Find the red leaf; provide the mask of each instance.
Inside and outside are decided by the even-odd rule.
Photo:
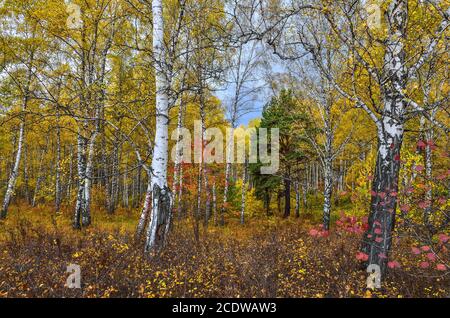
[[[419,172],[423,171],[424,170],[424,166],[420,165],[418,165],[414,167],[415,170]]]
[[[399,268],[400,266],[400,264],[396,261],[391,261],[389,262],[388,263],[388,267],[392,269],[395,268]]]
[[[419,266],[424,269],[428,268],[430,264],[428,263],[430,262],[423,261],[425,262],[420,262]]]
[[[379,235],[382,234],[382,230],[378,228],[377,227],[374,231],[374,233]]]
[[[442,264],[437,264],[436,267],[437,270],[441,271],[445,271],[447,269],[446,265]]]
[[[409,194],[413,193],[414,192],[414,188],[412,187],[410,187],[406,189],[406,193]]]
[[[418,206],[423,209],[424,209],[430,206],[431,204],[431,202],[429,201],[422,201],[418,203]]]
[[[428,246],[423,246],[422,245],[421,250],[426,252],[430,251],[430,247]]]
[[[367,261],[369,257],[368,255],[362,252],[358,252],[356,255],[356,259],[362,261]]]
[[[445,234],[439,234],[439,241],[444,244],[445,243],[449,241],[450,237],[450,236],[449,236]]]
[[[420,140],[419,141],[417,144],[417,147],[421,149],[424,149],[426,145],[424,141]]]
[[[416,247],[412,247],[411,249],[413,254],[417,255],[421,254],[421,250],[420,249]]]
[[[428,260],[433,261],[437,260],[436,259],[436,255],[433,253],[428,253],[426,256]]]
[[[418,205],[421,209],[425,209],[429,207],[431,204],[431,202],[429,201],[422,201],[418,203]]]
[[[405,212],[409,212],[411,208],[409,205],[405,204],[403,205],[401,205],[400,208],[401,211],[407,213]]]

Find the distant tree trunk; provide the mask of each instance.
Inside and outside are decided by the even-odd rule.
[[[323,219],[323,226],[325,230],[329,230],[330,226],[331,206],[332,191],[333,183],[332,164],[332,160],[330,156],[327,156],[324,160],[324,196]]]
[[[217,226],[217,206],[216,189],[216,183],[214,178],[212,186],[212,212],[214,221],[214,225]]]
[[[106,145],[106,137],[104,133],[102,135],[102,154],[103,176],[104,189],[105,197],[105,206],[108,213],[110,212],[111,200],[111,186],[110,179],[111,181],[110,172],[108,158],[108,153]]]
[[[230,183],[231,170],[232,166],[231,162],[227,162],[226,166],[225,177],[224,193],[223,200],[223,204],[220,210],[219,223],[222,227],[224,224],[224,215],[227,209],[228,201],[228,195]]]
[[[184,217],[184,214],[182,210],[183,208],[183,203],[182,199],[183,195],[183,165],[181,164],[179,168],[179,175],[178,177],[179,181],[178,185],[177,210],[177,214],[179,217],[180,218]]]
[[[330,229],[331,209],[331,197],[333,190],[333,149],[334,135],[332,126],[331,121],[331,109],[333,106],[333,101],[328,97],[324,110],[325,145],[324,154],[321,158],[322,165],[324,186],[323,195],[323,228],[326,232]]]
[[[112,156],[111,178],[111,183],[109,196],[108,203],[108,212],[112,215],[115,211],[117,203],[118,192],[119,188],[118,182],[119,170],[119,156],[118,141],[114,144]]]
[[[74,216],[73,227],[77,229],[89,226],[91,222],[90,208],[91,196],[91,187],[93,166],[94,150],[95,141],[98,134],[97,131],[93,133],[89,139],[81,135],[79,130],[77,137],[77,143],[78,153],[77,157],[78,163],[78,190]]]
[[[304,179],[302,186],[303,198],[303,203],[304,211],[306,212],[308,207],[307,205],[308,201],[307,203],[308,188],[308,184],[307,179]]]
[[[427,142],[425,148],[425,172],[426,178],[427,180],[431,180],[432,176],[432,150],[430,144],[430,142],[432,142],[434,136],[432,130],[432,128],[429,129],[431,130],[426,133],[427,138]],[[431,206],[432,198],[432,189],[431,185],[427,191],[426,190],[425,196],[425,200],[430,202],[429,206],[425,208],[424,213],[424,224],[428,226],[430,226],[430,217],[432,209],[432,204]]]
[[[34,193],[32,203],[32,207],[34,207],[36,206],[36,202],[38,198],[39,193],[41,186],[41,184],[44,178],[43,171],[43,160],[46,149],[42,149],[40,154],[39,161],[39,165],[37,174],[37,178]]]
[[[98,131],[95,131],[89,140],[87,147],[88,152],[87,153],[86,170],[85,177],[86,179],[84,183],[85,188],[84,192],[85,198],[85,208],[84,210],[85,214],[81,216],[82,218],[82,226],[85,227],[91,225],[91,215],[90,211],[91,203],[91,191],[92,187],[93,169],[94,152],[95,146],[95,142],[98,135]]]
[[[136,182],[136,190],[137,194],[136,195],[136,199],[134,204],[134,208],[137,208],[139,205],[141,200],[142,194],[141,190],[142,176],[142,168],[143,167],[139,166],[137,171]]]
[[[286,218],[290,216],[290,198],[291,186],[291,182],[289,172],[284,178],[284,186],[285,204],[285,208],[283,217]]]
[[[320,174],[320,166],[318,162],[315,162],[314,166],[315,172],[314,170],[315,182],[315,189],[318,190],[319,190],[320,184],[319,186]],[[316,198],[318,194],[318,191],[315,192]]]
[[[281,199],[282,195],[284,192],[284,191],[282,192],[278,191],[277,196],[277,205],[278,215],[282,214],[281,213]]]
[[[32,201],[30,192],[29,177],[29,164],[30,166],[29,159],[29,150],[26,144],[23,147],[23,163],[24,161],[23,168],[24,181],[25,191],[25,199],[27,203],[27,204],[31,205]]]
[[[174,166],[173,187],[175,193],[175,197],[177,204],[177,216],[179,216],[181,199],[180,196],[182,193],[179,188],[181,186],[182,180],[181,173],[182,167],[183,149],[181,141],[183,137],[181,134],[181,129],[183,128],[184,116],[184,101],[182,97],[179,106],[178,116],[177,123],[177,135],[176,154]]]
[[[228,201],[229,189],[231,181],[232,165],[233,159],[233,153],[230,149],[234,149],[234,126],[232,122],[227,141],[226,163],[225,176],[224,194],[223,199],[223,205],[220,210],[220,218],[219,223],[222,227],[224,224],[224,215],[227,209]]]
[[[266,211],[266,216],[270,216],[271,215],[270,206],[270,196],[269,189],[267,188],[265,188],[264,199],[264,207]]]
[[[56,159],[55,180],[55,212],[58,213],[60,212],[61,200],[62,191],[61,190],[61,133],[60,129],[59,112],[57,114],[57,120],[56,141]]]
[[[240,220],[241,224],[244,224],[245,218],[246,201],[247,189],[248,169],[248,161],[246,158],[243,168],[242,184],[241,195],[241,215]]]
[[[206,118],[204,97],[202,92],[200,98],[201,109],[200,113],[201,117],[202,140],[202,160],[200,164],[202,167],[201,171],[203,174],[203,178],[205,189],[205,206],[204,221],[204,225],[207,226],[209,221],[211,211],[210,210],[210,197],[209,188],[208,171],[206,161],[203,157],[203,151],[206,145],[206,125],[205,120]]]
[[[129,206],[129,189],[127,171],[127,167],[126,165],[125,170],[123,176],[123,196],[122,194],[123,200],[123,206],[126,208],[130,207]]]
[[[72,192],[73,176],[73,146],[74,145],[70,144],[70,148],[69,155],[70,159],[69,166],[69,174],[67,182],[67,186],[66,195],[67,200],[71,200],[72,196]]]
[[[202,162],[199,162],[198,166],[197,187],[197,206],[194,212],[194,235],[196,239],[197,243],[199,240],[199,223],[201,218],[202,212],[201,214],[202,208],[202,202],[203,170],[203,166]],[[203,145],[203,140],[201,144]],[[202,153],[203,151],[203,146],[202,148]]]
[[[295,215],[296,218],[299,218],[300,216],[300,199],[301,201],[300,195],[299,182],[295,180],[294,185],[296,197]]]
[[[433,167],[432,152],[431,144],[434,138],[434,134],[433,127],[430,125],[425,131],[423,135],[425,140],[425,152],[424,156],[425,162],[425,175],[427,180],[431,180],[432,176]],[[432,209],[432,205],[431,204],[424,209],[424,214],[423,219],[426,226],[430,228],[430,217]],[[432,190],[432,186],[428,188],[425,194],[425,200],[432,203],[432,199],[433,195]],[[429,89],[426,89],[425,95],[425,99],[424,104],[428,104],[428,99]],[[432,117],[433,121],[436,114],[437,109],[432,110],[431,119]],[[425,123],[421,123],[421,127],[423,127]],[[422,116],[421,121],[426,119]]]
[[[211,197],[210,193],[209,184],[208,169],[206,163],[204,163],[204,167],[203,170],[204,174],[205,192],[206,196],[205,201],[205,219],[204,217],[205,226],[207,226],[208,225],[211,214]]]

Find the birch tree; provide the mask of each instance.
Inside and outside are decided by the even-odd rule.
[[[6,62],[2,70],[15,84],[20,92],[20,121],[18,131],[18,141],[12,169],[7,184],[6,191],[0,211],[0,219],[6,218],[9,206],[14,195],[20,167],[25,140],[26,114],[30,101],[33,96],[33,83],[35,83],[34,73],[37,69],[36,60],[39,47],[38,40],[41,36],[38,26],[35,22],[30,21],[30,17],[22,6],[15,8],[4,8],[11,11],[12,15],[8,19],[6,16],[3,25],[3,30],[12,31],[15,35],[8,33],[2,34],[2,46],[5,47],[5,57]],[[24,26],[20,27],[21,23]]]
[[[163,5],[161,0],[152,0],[153,27],[153,51],[155,66],[156,100],[156,116],[155,137],[151,170],[151,177],[152,205],[150,217],[150,221],[147,232],[145,250],[148,252],[157,252],[163,247],[166,242],[170,227],[172,208],[172,194],[167,182],[168,154],[168,147],[169,137],[168,133],[169,117],[169,105],[168,94],[169,84],[167,76],[167,69],[166,56],[164,40],[164,30]]]
[[[323,208],[323,228],[328,231],[330,227],[330,221],[332,206],[332,199],[333,185],[335,180],[333,168],[335,159],[340,155],[349,141],[351,136],[351,131],[345,131],[345,138],[340,138],[343,140],[337,140],[336,133],[338,129],[343,130],[343,125],[342,121],[346,112],[345,106],[337,92],[329,81],[319,73],[309,70],[309,72],[300,72],[299,79],[302,79],[303,91],[308,100],[304,103],[306,110],[312,118],[309,122],[309,127],[304,127],[305,136],[314,150],[321,165],[324,189],[323,190],[324,199]],[[341,64],[334,59],[334,53],[329,50],[325,50],[321,55],[322,60],[326,66],[327,70],[332,71]],[[296,63],[294,67],[297,67],[297,71],[303,68]]]

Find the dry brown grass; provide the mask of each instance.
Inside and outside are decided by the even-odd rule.
[[[316,238],[309,234],[310,224],[304,220],[252,220],[244,226],[232,223],[224,228],[211,227],[202,233],[201,242],[195,242],[191,224],[186,222],[176,224],[165,252],[157,258],[149,260],[143,255],[141,243],[136,241],[132,235],[138,212],[122,211],[114,217],[98,214],[94,226],[82,231],[71,230],[69,215],[50,217],[51,212],[38,208],[23,212],[15,211],[6,222],[1,223],[0,262],[0,295],[4,297],[365,297],[444,297],[450,295],[450,279],[448,273],[431,269],[423,270],[419,268],[407,242],[397,241],[392,258],[401,261],[401,267],[390,270],[381,290],[371,294],[366,291],[366,274],[355,257],[358,247],[360,236],[342,231],[333,231],[327,238]],[[80,264],[82,273],[82,289],[71,289],[64,286],[67,278],[66,267],[71,263]]]

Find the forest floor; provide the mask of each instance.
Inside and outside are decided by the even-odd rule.
[[[188,221],[176,222],[166,249],[158,258],[147,259],[143,252],[142,243],[133,237],[139,213],[138,209],[127,211],[121,210],[112,216],[93,210],[94,221],[92,226],[81,231],[71,230],[69,212],[56,216],[46,207],[31,208],[23,206],[13,206],[6,221],[0,222],[0,297],[396,297],[450,297],[450,278],[447,272],[440,272],[434,269],[422,269],[417,264],[417,255],[412,255],[410,243],[403,240],[396,241],[392,255],[401,265],[390,269],[379,290],[371,292],[366,289],[367,274],[356,256],[362,235],[338,230],[335,225],[327,237],[311,236],[311,216],[284,220],[275,217],[267,219],[249,219],[245,225],[240,225],[237,220],[232,220],[224,227],[210,226],[203,230],[199,242],[195,241],[192,224]],[[68,275],[66,271],[68,264],[78,264],[81,269],[81,289],[70,289],[65,286]]]

